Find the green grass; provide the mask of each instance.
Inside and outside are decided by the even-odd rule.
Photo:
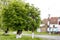
[[[30,31],[23,31],[24,34],[32,34],[32,32]]]
[[[22,38],[16,39],[16,35],[15,34],[11,34],[13,33],[11,32],[10,31],[8,36],[3,35],[4,32],[0,31],[0,40],[46,40],[42,38],[34,38],[32,39],[31,35],[30,37],[28,36],[22,36]],[[23,31],[23,33],[27,34],[25,33],[29,34],[27,33],[31,34],[33,32],[29,31]]]
[[[26,36],[22,36],[22,38],[16,39],[16,35],[14,33],[13,35],[11,31],[11,34],[10,31],[8,36],[3,35],[4,32],[0,32],[0,40],[46,40],[48,39],[40,38],[36,38],[32,39],[32,37]],[[41,33],[37,32],[35,32],[33,33],[37,34],[41,35],[39,34],[44,35],[48,35],[48,33],[44,32],[39,32]],[[33,32],[30,31],[23,31],[24,34],[31,34]],[[58,34],[51,34],[55,36],[56,35]]]
[[[7,34],[7,36],[2,34],[5,33],[0,31],[0,40],[38,40],[42,40],[42,38],[34,38],[32,39],[32,37],[26,36],[22,36],[22,38],[20,38],[16,39],[16,35],[14,33],[13,35],[11,31],[11,34],[10,31],[8,36]],[[23,32],[26,33],[28,32]],[[31,33],[30,31],[29,33]]]
[[[38,32],[34,31],[35,34],[39,34],[46,35],[49,33],[45,32]],[[29,31],[23,31],[24,34],[31,34],[33,32]]]
[[[0,40],[43,40],[40,38],[36,38],[32,39],[31,37],[26,36],[22,36],[22,38],[20,38],[16,39],[15,35],[10,35],[6,36],[4,35],[0,35]]]
[[[33,32],[36,34],[43,35],[47,35],[49,33],[45,32]]]

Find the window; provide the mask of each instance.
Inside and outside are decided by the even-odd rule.
[[[59,24],[60,26],[60,22],[59,20]]]

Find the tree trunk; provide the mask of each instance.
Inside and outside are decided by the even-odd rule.
[[[22,36],[22,30],[18,30],[17,33],[16,38],[21,38]]]
[[[32,33],[32,38],[34,38],[34,28],[33,26]]]
[[[8,27],[5,31],[4,35],[8,35],[9,28]]]
[[[34,32],[32,32],[32,38],[34,38]]]

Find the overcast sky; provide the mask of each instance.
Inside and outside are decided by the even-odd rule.
[[[31,4],[33,4],[41,10],[41,19],[47,18],[49,13],[51,16],[52,17],[59,17],[60,15],[60,0],[24,0],[27,2]]]

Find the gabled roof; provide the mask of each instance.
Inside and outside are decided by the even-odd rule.
[[[49,20],[50,20],[50,24],[57,24],[58,22],[59,17],[51,17]],[[41,21],[45,24],[47,24],[48,23],[48,19],[44,19]]]

